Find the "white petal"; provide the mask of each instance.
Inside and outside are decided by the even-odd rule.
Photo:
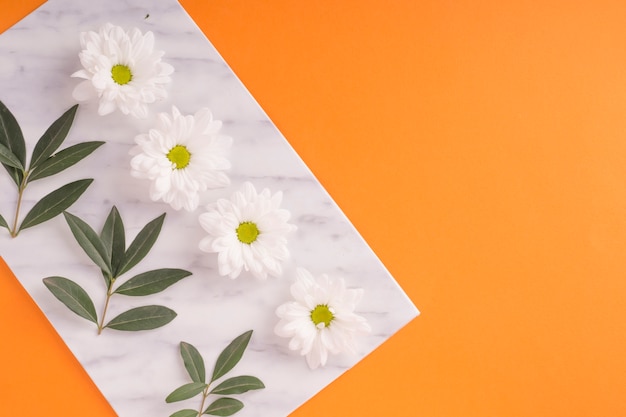
[[[89,80],[85,80],[78,84],[73,91],[72,96],[78,101],[87,101],[96,99],[98,95],[92,84]]]
[[[112,113],[115,109],[115,103],[110,101],[100,101],[99,107],[98,110],[98,114],[102,116]]]

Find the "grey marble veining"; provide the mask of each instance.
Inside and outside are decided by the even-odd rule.
[[[42,277],[62,275],[79,283],[91,296],[99,313],[106,293],[98,270],[82,252],[62,217],[24,231],[14,240],[0,229],[0,253],[120,417],[166,416],[182,408],[197,408],[196,399],[169,405],[163,399],[175,388],[189,381],[177,351],[180,340],[194,344],[206,359],[209,372],[216,357],[231,339],[249,329],[255,330],[249,348],[233,374],[252,374],[262,379],[268,388],[240,396],[246,406],[238,416],[285,416],[356,363],[419,313],[410,301],[270,120],[178,3],[173,0],[94,0],[51,0],[0,37],[0,98],[18,119],[26,138],[28,154],[47,126],[75,102],[70,93],[80,80],[69,77],[79,68],[79,32],[98,29],[104,22],[155,33],[156,49],[165,50],[164,60],[175,67],[169,99],[151,106],[151,116],[143,121],[117,113],[102,117],[97,115],[97,103],[81,104],[72,130],[64,146],[87,140],[103,140],[108,142],[87,159],[59,175],[30,184],[26,191],[22,214],[50,190],[80,178],[96,178],[92,186],[70,210],[99,231],[113,203],[118,207],[125,223],[128,243],[145,223],[167,211],[164,229],[149,256],[124,278],[151,269],[167,267],[188,269],[194,274],[161,293],[146,297],[113,297],[108,318],[138,305],[163,304],[179,313],[174,322],[153,331],[131,333],[106,330],[98,337],[94,326],[70,312],[42,285]],[[133,138],[153,125],[156,112],[167,111],[174,105],[187,114],[208,106],[216,118],[224,122],[222,132],[235,139],[230,153],[232,186],[203,194],[201,204],[228,197],[246,180],[261,188],[284,192],[282,207],[289,210],[298,229],[288,240],[292,256],[285,266],[283,277],[260,281],[245,272],[236,281],[217,275],[217,255],[200,252],[197,245],[205,234],[197,222],[201,209],[191,213],[172,210],[168,205],[148,199],[148,182],[130,177],[129,150],[134,144]],[[278,320],[274,312],[277,306],[290,299],[289,290],[298,265],[314,273],[344,276],[349,287],[366,289],[357,312],[367,318],[373,330],[369,336],[361,337],[358,355],[331,356],[325,369],[309,370],[303,357],[287,349],[287,340],[274,335],[273,329]],[[0,212],[8,221],[13,216],[16,199],[15,187],[3,170],[0,174]]]

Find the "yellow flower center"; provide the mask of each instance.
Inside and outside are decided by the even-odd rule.
[[[334,319],[334,315],[326,304],[318,304],[311,312],[310,317],[314,324],[318,327],[320,323],[324,323],[324,327],[328,327],[333,320]]]
[[[171,162],[175,164],[175,169],[182,169],[186,167],[190,163],[191,154],[184,145],[177,145],[168,152],[166,156]]]
[[[237,236],[242,243],[249,244],[253,243],[257,238],[260,233],[256,224],[248,221],[240,223],[236,230]]]
[[[133,76],[131,71],[129,67],[125,65],[119,64],[112,67],[111,72],[112,78],[116,83],[120,85],[124,85],[128,83],[132,80]]]

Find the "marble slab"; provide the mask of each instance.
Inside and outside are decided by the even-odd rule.
[[[104,22],[155,33],[156,49],[165,50],[164,60],[175,67],[169,99],[151,106],[151,116],[142,121],[117,113],[98,117],[96,103],[81,104],[74,125],[64,146],[88,140],[107,141],[91,157],[59,175],[28,185],[22,213],[51,190],[79,178],[95,178],[94,183],[70,210],[99,231],[112,205],[117,206],[126,225],[129,242],[145,223],[166,211],[164,228],[152,251],[138,267],[138,272],[165,267],[189,269],[194,274],[157,295],[117,300],[110,317],[137,305],[164,304],[179,313],[177,318],[163,328],[137,333],[106,331],[97,336],[95,326],[70,312],[42,285],[42,278],[53,275],[65,276],[79,283],[100,307],[105,295],[100,273],[79,248],[62,216],[10,238],[5,229],[0,230],[0,253],[120,417],[166,416],[194,401],[168,405],[163,400],[175,388],[188,381],[177,350],[180,340],[196,345],[210,366],[229,341],[246,330],[255,330],[250,345],[236,371],[262,378],[267,388],[240,396],[246,406],[238,416],[285,416],[355,364],[415,317],[419,312],[295,152],[180,5],[175,0],[51,0],[0,36],[0,98],[14,114],[23,129],[29,153],[47,126],[76,102],[70,94],[79,81],[69,75],[79,69],[79,32],[98,29]],[[233,280],[217,275],[217,256],[199,251],[198,243],[206,233],[198,225],[199,212],[174,211],[166,204],[149,200],[147,182],[130,177],[129,154],[135,136],[153,126],[155,113],[169,110],[173,104],[188,115],[203,107],[210,107],[216,119],[223,120],[223,133],[232,137],[230,186],[204,194],[202,204],[228,197],[246,181],[284,193],[282,206],[292,212],[292,221],[299,229],[289,237],[290,258],[282,277],[260,281],[245,273]],[[287,349],[287,340],[274,335],[275,307],[290,299],[289,289],[299,265],[318,275],[322,273],[343,276],[349,287],[366,289],[357,311],[370,322],[372,333],[359,339],[358,355],[331,356],[326,367],[310,371],[303,357]],[[15,187],[3,169],[0,173],[0,214],[12,219],[16,200]]]

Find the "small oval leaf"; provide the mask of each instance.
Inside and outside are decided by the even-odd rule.
[[[89,155],[103,144],[105,142],[97,141],[81,143],[68,147],[49,157],[32,170],[28,180],[31,182],[43,178],[54,175],[74,165]]]
[[[244,404],[240,401],[232,398],[225,397],[218,399],[208,406],[208,408],[202,413],[205,414],[219,416],[229,416],[234,414],[243,408]]]
[[[69,109],[52,124],[43,134],[36,144],[32,154],[30,165],[30,170],[32,170],[51,155],[60,146],[67,136],[73,122],[78,105],[78,103]]]
[[[4,164],[2,164],[5,168],[9,174],[13,181],[19,188],[22,183],[24,178],[24,172],[20,169]]]
[[[181,355],[185,367],[193,382],[197,382],[204,383],[206,378],[204,361],[197,349],[192,345],[185,342],[180,342],[180,349]]]
[[[19,160],[8,147],[1,143],[0,144],[0,163],[10,167],[16,168],[23,171],[24,168]]]
[[[145,257],[154,244],[160,232],[166,214],[164,213],[150,222],[138,233],[138,234],[128,248],[125,253],[123,261],[120,264],[119,270],[117,272],[118,277],[129,270],[133,267]]]
[[[13,115],[5,105],[0,100],[0,143],[7,147],[17,158],[20,162],[22,166],[26,166],[26,147],[22,132],[18,123]],[[6,169],[15,183],[20,187],[23,177],[23,171],[14,167],[3,164]]]
[[[213,394],[225,395],[240,394],[252,390],[263,389],[265,387],[262,381],[253,376],[237,376],[226,380],[221,383],[210,392]]]
[[[111,268],[106,249],[103,242],[94,230],[85,222],[81,219],[67,212],[63,212],[64,216],[69,227],[76,240],[84,251],[94,263],[102,269],[106,273],[110,275],[111,273]]]
[[[103,279],[108,290],[109,289],[110,289],[113,282],[113,278],[109,275],[109,273],[103,270],[101,270],[101,273],[103,277]]]
[[[20,231],[46,221],[60,214],[74,203],[85,191],[93,181],[93,179],[83,179],[65,185],[45,196],[40,201],[36,203],[25,217],[19,229]]]
[[[170,322],[176,317],[176,313],[167,307],[154,305],[144,306],[132,309],[122,313],[113,319],[104,327],[124,331],[136,331],[149,330],[164,326]]]
[[[197,417],[199,411],[190,409],[185,409],[176,412],[170,415],[170,417]]]
[[[193,382],[184,385],[178,388],[168,395],[165,401],[168,403],[176,402],[188,399],[194,397],[205,389],[207,385],[204,383]]]
[[[125,251],[125,235],[124,226],[119,212],[115,206],[113,206],[106,220],[100,235],[102,241],[108,254],[113,276],[117,277],[116,271],[118,266],[122,259]]]
[[[43,282],[56,298],[69,308],[73,312],[82,317],[97,324],[97,316],[94,305],[88,294],[79,285],[68,279],[58,276],[43,278]]]
[[[157,293],[163,290],[184,278],[191,275],[191,272],[180,269],[157,269],[139,274],[129,280],[119,287],[114,293],[130,296],[143,296]]]
[[[8,229],[9,229],[8,223],[6,221],[2,216],[1,214],[0,217],[0,227],[4,227]]]
[[[229,372],[240,360],[249,342],[253,331],[250,330],[237,337],[221,352],[216,362],[211,381],[212,382]]]

